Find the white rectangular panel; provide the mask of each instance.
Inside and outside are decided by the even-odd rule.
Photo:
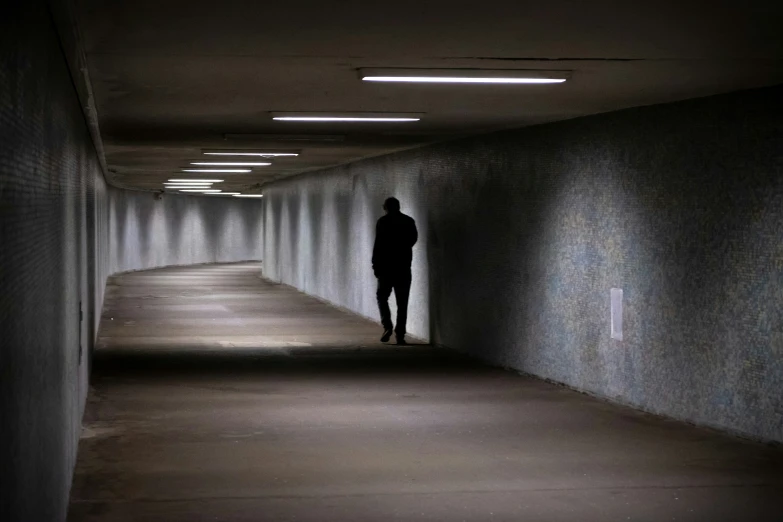
[[[612,288],[610,292],[610,297],[611,303],[610,307],[611,321],[611,338],[622,341],[623,339],[623,321],[622,317],[623,303],[623,289]]]

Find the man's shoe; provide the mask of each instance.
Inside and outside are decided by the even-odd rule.
[[[392,335],[393,331],[392,329],[385,329],[383,335],[380,340],[385,343],[389,341]]]
[[[398,337],[396,341],[396,344],[399,345],[408,345],[407,341],[403,338],[405,337]]]

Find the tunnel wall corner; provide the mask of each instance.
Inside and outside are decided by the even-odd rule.
[[[108,192],[110,240],[110,274],[169,266],[261,260],[262,252],[262,204],[255,200],[208,196],[189,196],[167,193],[161,197],[157,193],[110,187]]]

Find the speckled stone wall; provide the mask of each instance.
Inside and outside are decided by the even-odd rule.
[[[3,6],[0,31],[0,442],[0,521],[65,521],[88,381],[90,357],[99,324],[107,276],[113,273],[165,265],[260,259],[261,205],[258,201],[209,200],[205,197],[168,196],[156,202],[152,194],[107,188],[47,2],[12,0]]]
[[[262,206],[261,201],[212,196],[190,196],[167,194],[161,199],[156,199],[154,193],[118,189],[109,187],[110,268],[112,273],[174,265],[261,260]]]
[[[51,17],[45,2],[12,0],[4,3],[0,23],[0,442],[0,521],[64,521],[88,383],[90,357],[98,327],[108,266],[108,243],[106,185]]]
[[[372,159],[275,183],[265,188],[265,275],[366,315],[377,317],[370,260],[374,229],[384,198],[394,194],[419,225],[421,240],[415,251],[411,333],[478,357],[653,412],[765,440],[783,441],[783,146],[783,89],[778,87],[629,110],[451,142]],[[610,288],[624,289],[624,340],[610,338]]]

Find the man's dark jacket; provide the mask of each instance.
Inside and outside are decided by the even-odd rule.
[[[405,273],[410,271],[412,259],[412,247],[417,242],[418,234],[414,219],[400,212],[394,212],[381,217],[378,221],[376,227],[376,237],[373,252],[372,263],[374,272],[377,277],[381,277]]]

